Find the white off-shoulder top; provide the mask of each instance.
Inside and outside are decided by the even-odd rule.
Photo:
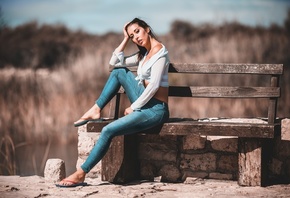
[[[133,54],[129,56],[125,56],[123,52],[115,53],[114,51],[109,63],[111,66],[118,67],[125,67],[136,66],[138,65],[136,81],[138,81],[139,85],[142,85],[144,80],[150,81],[142,94],[140,96],[135,102],[130,105],[133,110],[137,110],[144,106],[155,94],[160,86],[164,87],[168,87],[168,69],[170,61],[169,60],[168,51],[163,44],[162,48],[148,60],[145,63],[144,60],[146,59],[147,53],[145,55],[139,62],[138,59],[138,53]]]

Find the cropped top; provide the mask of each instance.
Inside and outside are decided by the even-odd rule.
[[[134,66],[138,65],[136,80],[140,86],[143,85],[143,80],[149,81],[149,83],[142,94],[140,96],[135,102],[130,105],[133,110],[138,110],[146,104],[155,94],[160,86],[164,87],[168,87],[168,69],[170,61],[169,62],[168,52],[164,45],[161,46],[163,47],[148,60],[144,62],[146,58],[147,52],[144,56],[139,62],[138,57],[138,53],[133,54],[129,56],[124,56],[124,52],[117,53],[113,52],[113,54],[110,60],[110,65],[116,67],[127,67]]]

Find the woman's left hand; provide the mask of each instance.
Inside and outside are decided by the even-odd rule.
[[[125,109],[124,114],[125,115],[127,115],[133,112],[133,109],[130,107],[129,107]]]

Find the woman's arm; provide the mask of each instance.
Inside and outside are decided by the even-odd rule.
[[[147,103],[155,94],[158,90],[159,89],[162,76],[166,71],[168,68],[168,62],[166,57],[161,57],[161,58],[157,60],[151,68],[151,77],[150,82],[147,86],[144,91],[141,95],[135,102],[131,104],[131,109],[133,110],[137,110],[139,109]]]
[[[133,54],[129,56],[124,56],[124,51],[130,39],[125,28],[127,24],[126,23],[123,29],[124,38],[118,47],[114,51],[109,63],[112,66],[118,67],[135,66],[138,64],[138,53]]]
[[[115,53],[115,51],[114,51],[110,60],[109,64],[114,67],[124,67],[133,66],[137,66],[139,62],[138,57],[139,52],[133,54],[129,56],[124,56],[124,52]]]

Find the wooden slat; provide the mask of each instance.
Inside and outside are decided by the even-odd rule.
[[[205,122],[191,121],[184,119],[186,120],[172,121],[168,122],[161,126],[150,129],[142,132],[147,133],[158,133],[161,135],[188,135],[192,134],[199,135],[226,136],[252,137],[263,138],[273,138],[275,130],[275,125],[264,124],[242,123],[237,123],[215,122]],[[113,120],[108,121],[100,122],[91,122],[87,124],[87,132],[100,132],[103,127]]]
[[[209,74],[254,74],[279,75],[283,74],[283,64],[243,64],[221,63],[171,63],[169,68],[169,72],[172,73],[193,73],[200,74],[198,73]],[[135,67],[128,67],[131,71],[136,72],[137,70],[137,66],[133,66]],[[114,67],[110,66],[110,72]]]
[[[169,70],[170,72],[187,73],[195,73],[216,74],[269,74],[273,74],[271,75],[277,74],[281,75],[283,72],[283,64],[237,64],[215,63],[172,63],[170,66]]]
[[[210,87],[192,86],[188,87],[174,86],[170,86],[169,91],[169,96],[186,97],[197,97],[218,98],[275,98],[280,97],[280,88],[278,87],[216,87],[212,86]]]
[[[277,100],[279,99],[275,98],[270,98],[268,108],[268,123],[270,124],[274,124],[276,118],[277,104]],[[279,78],[276,76],[272,76],[271,79],[271,86],[274,87],[278,87],[279,85]]]
[[[243,123],[234,123],[204,122],[186,121],[184,122],[177,122],[165,123],[160,131],[160,135],[188,135],[192,134],[199,135],[225,136],[253,137],[266,138],[274,138],[274,125],[263,124]]]

